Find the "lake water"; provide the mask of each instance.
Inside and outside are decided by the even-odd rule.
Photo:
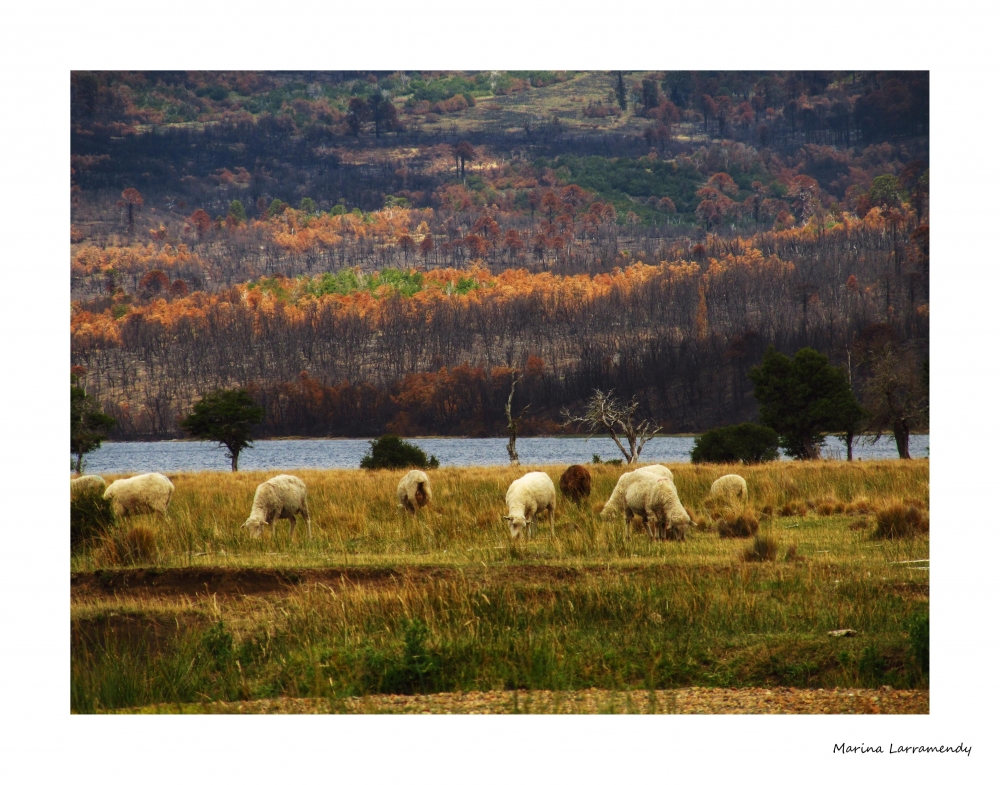
[[[85,457],[85,472],[99,474],[120,474],[156,471],[169,472],[214,470],[228,471],[230,467],[223,448],[207,442],[160,441],[156,442],[111,442]],[[357,468],[370,445],[366,439],[296,439],[292,440],[260,440],[241,454],[239,466],[245,470],[266,470],[312,468]],[[517,446],[522,464],[557,464],[590,463],[595,452],[604,460],[623,457],[608,437],[577,438],[526,437],[518,439]],[[508,464],[505,438],[409,438],[429,455],[435,455],[443,466],[483,466]],[[657,436],[646,444],[640,457],[643,462],[689,463],[695,437]],[[894,440],[884,438],[874,445],[856,444],[854,457],[864,460],[897,458]],[[913,459],[929,456],[929,434],[911,435],[910,452]],[[845,458],[844,442],[829,436],[821,453],[828,458]]]

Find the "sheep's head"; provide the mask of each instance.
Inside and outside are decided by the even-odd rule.
[[[692,525],[692,520],[686,510],[681,506],[675,506],[670,512],[667,519],[667,530],[665,534],[666,538],[670,539],[684,541],[687,526]]]
[[[508,523],[511,536],[513,540],[517,540],[521,535],[522,531],[526,530],[527,524],[525,516],[504,516],[504,520]]]
[[[243,523],[241,528],[246,529],[252,538],[257,538],[261,535],[265,521],[260,518],[250,517]]]

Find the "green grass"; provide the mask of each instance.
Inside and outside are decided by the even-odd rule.
[[[627,691],[693,686],[906,687],[927,686],[928,573],[901,562],[928,557],[928,535],[876,541],[866,515],[819,514],[835,501],[904,499],[927,506],[927,462],[787,465],[752,467],[674,466],[680,498],[705,524],[682,542],[654,542],[596,514],[624,468],[595,465],[591,502],[577,508],[560,500],[555,538],[544,525],[531,541],[512,547],[501,517],[505,487],[528,468],[433,470],[434,509],[412,516],[398,512],[393,491],[401,472],[298,471],[308,485],[315,537],[288,540],[286,523],[255,541],[239,532],[262,473],[178,475],[169,518],[143,521],[158,531],[155,568],[204,565],[297,569],[337,566],[390,566],[396,572],[376,581],[303,582],[281,594],[118,599],[113,596],[77,600],[72,607],[71,707],[79,712],[142,706],[292,697],[337,699],[372,694],[507,689],[577,690],[592,687]],[[747,540],[719,538],[704,501],[712,480],[733,470],[747,478],[752,508],[761,516],[761,535],[772,538],[778,551],[775,561],[744,562]],[[97,548],[74,558],[74,571],[108,567]],[[803,515],[762,515],[790,501],[814,505]],[[856,637],[830,638],[827,632],[845,627],[859,631]],[[564,467],[543,467],[556,480]]]

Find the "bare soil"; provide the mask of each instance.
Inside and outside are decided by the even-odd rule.
[[[463,577],[484,584],[515,580],[526,583],[566,582],[607,572],[603,567],[576,568],[545,565],[513,565],[500,568],[421,566],[409,566],[393,568],[371,567],[305,568],[297,569],[204,567],[96,570],[71,574],[71,599],[75,602],[93,598],[116,596],[120,598],[144,596],[161,598],[199,595],[240,596],[267,594],[284,594],[311,585],[370,587],[375,588]],[[616,568],[616,574],[638,571],[663,572],[679,569],[671,564],[653,567]]]
[[[773,688],[729,689],[693,687],[687,689],[625,692],[592,689],[570,692],[533,691],[496,691],[404,696],[400,695],[381,695],[337,700],[284,698],[252,701],[149,706],[139,709],[141,713],[299,714],[364,713],[415,714],[850,714],[929,714],[929,690],[857,689],[850,688],[822,689]]]

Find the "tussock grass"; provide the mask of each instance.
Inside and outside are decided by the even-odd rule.
[[[395,488],[400,471],[295,471],[307,483],[314,536],[310,541],[301,526],[289,540],[287,521],[253,541],[238,529],[250,510],[255,485],[278,472],[179,474],[170,477],[177,488],[167,517],[139,516],[129,526],[154,531],[156,551],[143,566],[215,566],[285,568],[364,566],[395,567],[394,576],[375,583],[304,583],[276,595],[77,599],[72,608],[71,706],[76,711],[222,700],[309,697],[331,700],[397,691],[412,693],[504,689],[663,689],[685,686],[925,686],[929,677],[921,651],[913,654],[908,633],[927,613],[928,573],[903,569],[897,562],[928,557],[927,534],[877,540],[848,526],[865,518],[847,512],[855,499],[886,507],[927,496],[928,465],[916,461],[875,464],[786,464],[739,468],[751,491],[743,513],[761,519],[753,547],[773,556],[750,564],[743,559],[748,544],[693,527],[684,542],[654,542],[642,533],[626,532],[623,518],[605,521],[596,513],[626,467],[589,466],[593,479],[592,504],[577,507],[558,497],[555,538],[543,524],[532,539],[512,545],[502,518],[506,488],[519,475],[539,467],[557,481],[565,466],[432,470],[434,504],[413,516],[396,509]],[[706,502],[711,481],[737,467],[674,466],[679,497],[695,517],[711,520]],[[843,502],[844,512],[767,518],[762,512],[811,499]],[[75,570],[103,568],[99,547],[72,556]],[[830,639],[826,632],[847,627],[859,630],[858,638]]]
[[[748,562],[776,561],[778,550],[778,543],[774,538],[768,535],[756,535],[753,541],[743,553],[743,560]]]
[[[903,537],[911,537],[917,534],[925,534],[929,532],[929,517],[925,511],[915,504],[901,501],[891,501],[878,506],[874,512],[875,526],[873,537],[877,539],[893,539]]]
[[[130,525],[126,522],[108,531],[101,539],[101,546],[95,558],[105,566],[132,566],[137,564],[150,563],[156,561],[156,532],[151,526],[143,524]]]
[[[750,509],[738,511],[728,511],[721,516],[716,525],[720,537],[727,538],[745,538],[755,535],[759,528],[759,521],[755,513]]]

